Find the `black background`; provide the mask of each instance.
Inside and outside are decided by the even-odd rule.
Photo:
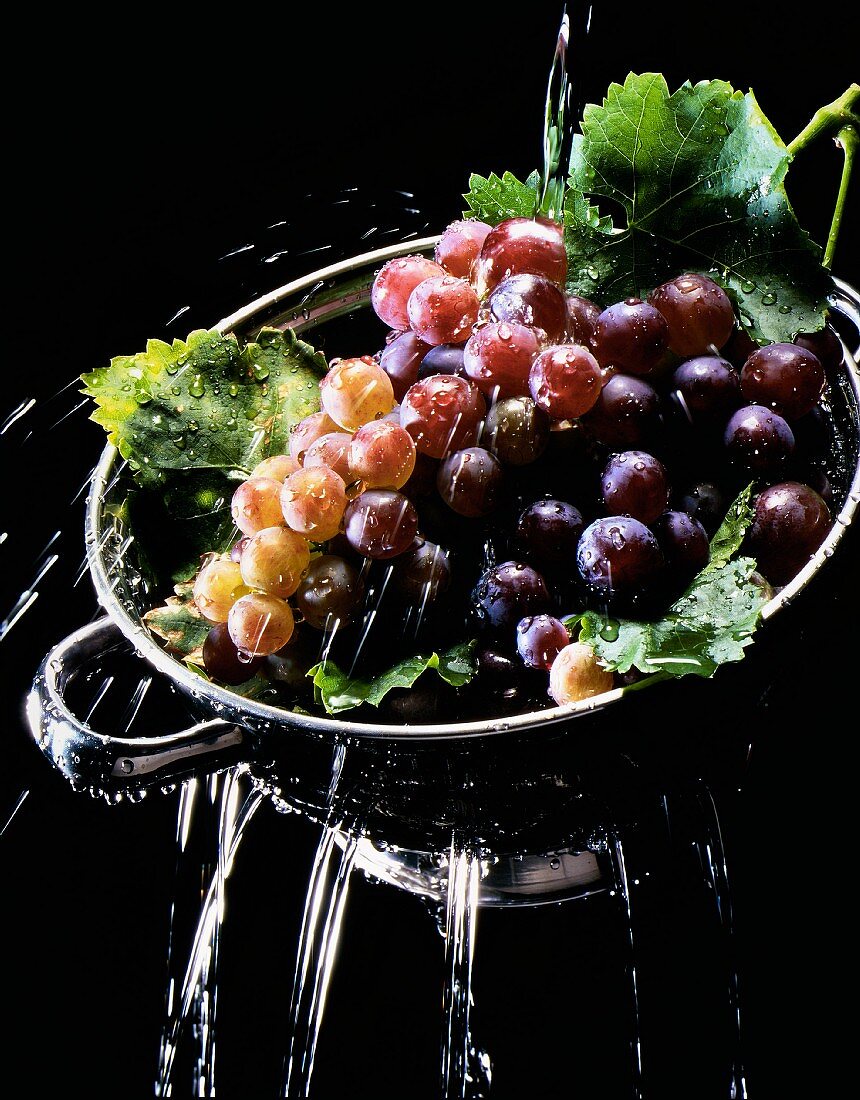
[[[310,266],[300,253],[333,242],[332,258],[375,243],[362,235],[374,223],[397,234],[438,232],[459,213],[469,173],[511,170],[521,177],[540,164],[544,95],[561,6],[540,3],[514,15],[494,15],[481,5],[434,5],[384,11],[373,8],[264,16],[247,4],[216,26],[129,17],[124,29],[72,19],[22,33],[6,115],[4,260],[13,299],[4,319],[3,421],[33,397],[36,403],[1,438],[4,470],[3,616],[34,578],[55,530],[62,559],[45,575],[38,600],[1,643],[4,698],[1,821],[29,791],[0,840],[5,888],[3,1078],[27,1081],[41,1093],[131,1097],[152,1095],[172,880],[175,803],[168,797],[116,808],[72,792],[30,742],[21,703],[40,659],[52,644],[96,612],[87,580],[73,585],[83,554],[83,482],[103,446],[102,431],[87,421],[72,384],[81,372],[138,349],[146,339],[214,323],[252,293],[273,288]],[[854,735],[852,622],[856,621],[857,532],[851,531],[815,595],[786,613],[786,642],[758,657],[766,704],[729,714],[753,749],[728,828],[740,942],[751,1097],[836,1095],[829,1086],[848,1066],[848,1030],[830,996],[835,984],[851,996],[852,777],[843,756]],[[856,77],[856,34],[845,4],[802,28],[773,6],[729,17],[723,8],[597,6],[580,65],[580,99],[594,101],[630,71],[663,71],[670,85],[717,77],[754,90],[765,113],[786,141]],[[351,1027],[351,1014],[371,1020],[361,1066],[342,1062],[336,1042],[321,1045],[320,1097],[387,1095],[399,1076],[405,1095],[433,1095],[437,992],[424,981],[437,947],[410,900],[360,882],[352,900],[355,924],[331,1031]],[[266,912],[265,930],[232,947],[246,950],[232,1007],[224,1000],[224,1020],[242,1033],[247,1066],[224,1039],[225,1080],[247,1082],[235,1095],[266,1095],[250,1070],[271,1055],[264,1034],[283,1036],[297,913],[316,833],[309,822],[266,813],[254,855],[267,874],[237,874],[236,896]],[[802,225],[825,241],[842,159],[826,139],[792,166],[788,190]],[[556,1095],[602,1095],[596,1069],[564,1063],[569,1052],[552,1045],[541,1057],[563,1066]],[[833,271],[857,286],[860,200],[855,185]],[[287,254],[265,266],[256,254],[231,265],[227,255],[260,240]],[[661,1084],[653,1096],[699,1096],[689,1076]],[[535,950],[525,925],[512,933],[511,953]],[[400,975],[387,992],[376,987],[380,972]],[[536,1010],[523,1003],[523,1034]]]

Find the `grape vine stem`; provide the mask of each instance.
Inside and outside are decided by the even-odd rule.
[[[793,158],[820,135],[832,135],[835,143],[843,152],[843,166],[840,183],[823,260],[823,267],[831,270],[856,155],[860,141],[860,85],[852,83],[841,96],[818,110],[807,125],[787,146],[787,152]]]

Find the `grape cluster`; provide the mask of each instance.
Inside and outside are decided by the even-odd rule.
[[[831,329],[759,347],[746,334],[724,289],[703,273],[684,273],[638,297],[603,304],[565,292],[567,262],[562,227],[549,219],[514,217],[493,227],[476,220],[453,221],[441,236],[432,259],[419,254],[388,260],[375,276],[370,304],[387,331],[376,354],[332,360],[320,384],[321,409],[292,428],[288,454],[269,457],[234,492],[232,510],[239,537],[229,554],[209,555],[195,580],[194,603],[213,624],[203,655],[208,674],[227,683],[240,683],[263,665],[274,681],[294,685],[302,654],[320,653],[319,638],[308,646],[308,631],[330,638],[336,628],[368,615],[369,594],[378,599],[377,562],[405,610],[433,608],[457,640],[478,636],[478,682],[485,699],[566,703],[608,691],[616,682],[587,646],[571,642],[561,618],[585,606],[644,617],[661,613],[708,560],[709,541],[737,490],[755,481],[755,513],[746,544],[770,586],[785,585],[817,548],[831,525],[831,493],[811,431],[829,371],[841,361],[841,344]]]

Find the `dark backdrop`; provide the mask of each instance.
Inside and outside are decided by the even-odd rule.
[[[40,596],[3,639],[2,822],[27,793],[0,840],[5,886],[5,1083],[27,1079],[39,1093],[130,1097],[152,1095],[172,873],[175,803],[156,797],[137,807],[111,807],[72,792],[32,745],[20,708],[40,658],[60,637],[95,614],[87,577],[75,584],[81,562],[84,483],[104,440],[77,405],[76,377],[156,335],[184,335],[192,326],[212,324],[252,293],[273,288],[307,266],[301,254],[332,243],[330,254],[439,230],[459,214],[470,171],[527,173],[540,162],[544,95],[561,5],[533,4],[514,15],[495,16],[486,6],[433,4],[381,12],[377,7],[271,16],[242,5],[216,26],[127,13],[123,28],[60,15],[9,43],[13,90],[6,100],[4,259],[12,297],[3,328],[2,445],[4,468],[3,616],[33,586]],[[847,981],[852,944],[847,895],[855,830],[847,809],[853,786],[842,756],[851,727],[857,539],[852,531],[819,593],[786,616],[792,642],[777,651],[786,668],[762,667],[770,693],[755,713],[737,712],[754,747],[729,829],[743,961],[752,1097],[833,1095],[826,1083],[846,1063],[843,1025],[828,990]],[[773,6],[758,10],[596,4],[591,33],[579,60],[580,100],[599,100],[609,81],[635,71],[662,70],[671,84],[717,77],[754,90],[765,113],[787,141],[859,74],[847,3],[801,25]],[[356,921],[368,937],[349,958],[349,979],[366,992],[379,955],[395,971],[436,948],[422,946],[413,909],[366,886],[354,895]],[[270,854],[274,867],[270,884],[245,887],[261,906],[277,898],[289,929],[316,835],[309,823],[287,819],[266,825]],[[290,977],[292,931],[280,943],[248,937],[249,965],[241,993],[251,1019],[281,1026]],[[793,165],[788,188],[801,221],[819,242],[825,239],[842,160],[827,141]],[[365,1009],[379,1012],[378,1053],[407,1041],[422,1075],[436,1055],[400,1028],[396,1002],[410,1003],[413,1020],[435,1027],[437,1004],[415,978]],[[857,286],[860,199],[855,188],[834,271]],[[599,1074],[572,1067],[562,1078],[600,1097]],[[348,1096],[348,1067],[339,1077],[331,1096]],[[338,1050],[328,1047],[325,1064],[337,1067]],[[248,1025],[248,1055],[259,1057]],[[61,557],[33,584],[56,551]]]

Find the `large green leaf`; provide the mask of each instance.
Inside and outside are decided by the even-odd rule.
[[[632,295],[643,296],[653,287],[685,270],[706,273],[729,290],[752,336],[762,342],[789,340],[797,331],[821,329],[834,282],[821,264],[821,248],[800,228],[783,185],[790,160],[786,147],[760,109],[752,92],[741,94],[724,81],[687,82],[671,94],[661,73],[629,74],[623,85],[611,83],[602,105],[589,104],[584,111],[580,132],[573,137],[565,218],[569,266],[568,290],[606,305]]]
[[[235,336],[208,330],[193,331],[185,341],[149,340],[145,352],[113,358],[108,366],[83,375],[84,391],[98,406],[91,418],[103,426],[143,487],[164,485],[172,473],[213,469],[232,481],[244,478],[262,457],[286,450],[290,425],[319,408],[319,378],[326,370],[325,358],[289,331],[263,329],[256,342],[240,345]]]

